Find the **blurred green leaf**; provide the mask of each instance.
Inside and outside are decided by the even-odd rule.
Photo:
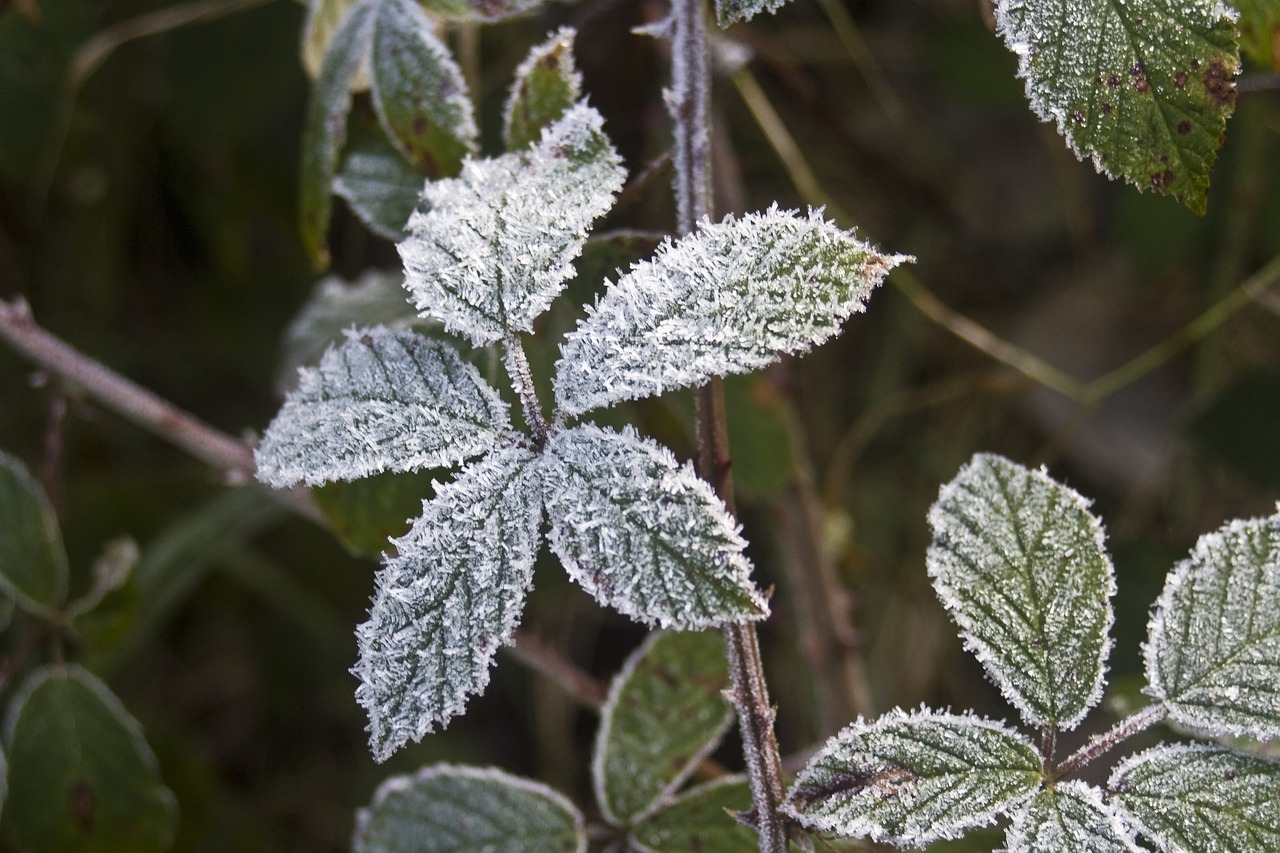
[[[175,800],[160,778],[158,764],[137,723],[103,682],[76,665],[40,669],[29,678],[15,698],[6,724],[11,785],[4,815],[9,838],[18,850],[45,853],[146,853],[169,848],[178,818]]]
[[[637,823],[633,829],[630,840],[635,849],[649,853],[751,853],[758,849],[759,840],[756,832],[734,819],[731,813],[744,812],[751,808],[752,798],[748,783],[736,777],[727,777],[687,790]]]
[[[346,200],[353,210],[374,233],[393,241],[403,239],[408,218],[419,203],[425,176],[413,167],[387,138],[380,125],[353,113],[350,120],[349,141],[342,165],[333,183],[334,192]],[[407,295],[401,289],[402,301],[407,300]]]
[[[542,129],[558,120],[581,96],[581,76],[574,64],[572,51],[576,31],[566,27],[559,30],[546,41],[533,49],[517,69],[504,111],[504,135],[506,150],[511,151],[528,147],[540,139]]]
[[[376,557],[388,550],[388,539],[406,535],[413,519],[421,515],[423,501],[434,495],[433,480],[447,477],[448,469],[427,469],[413,472],[386,472],[352,481],[333,481],[311,491],[315,501],[329,522],[331,531],[349,552],[356,556]]]
[[[744,496],[759,499],[776,498],[793,482],[794,458],[791,437],[787,421],[786,403],[767,377],[759,375],[737,375],[724,378],[724,393],[735,484]]]
[[[73,626],[85,646],[95,650],[108,649],[123,641],[132,627],[138,604],[137,588],[133,581],[133,572],[139,559],[138,545],[132,540],[126,537],[108,543],[92,566],[93,578],[91,589],[69,607],[73,614]]]
[[[303,65],[309,77],[313,79],[318,78],[331,42],[339,25],[356,0],[310,0],[306,22],[304,26],[301,53]]]
[[[1280,0],[1234,0],[1231,4],[1240,13],[1239,24],[1241,49],[1255,62],[1275,70],[1280,70]]]
[[[63,603],[67,588],[68,565],[58,522],[41,485],[32,477],[20,460],[0,450],[0,587],[24,609],[40,614],[50,614]]]
[[[1227,385],[1201,404],[1184,424],[1195,448],[1206,457],[1248,482],[1267,491],[1280,490],[1280,435],[1274,427],[1280,420],[1280,371],[1257,369],[1242,372]]]

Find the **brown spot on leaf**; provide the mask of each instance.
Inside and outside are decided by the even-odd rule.
[[[422,116],[416,116],[412,122],[412,127],[413,133],[417,136],[423,136],[427,133],[428,127],[426,119]]]
[[[1236,94],[1235,80],[1236,76],[1234,70],[1230,69],[1219,59],[1213,59],[1201,77],[1206,93],[1218,107],[1229,109],[1234,105]]]
[[[1129,71],[1130,76],[1134,78],[1134,87],[1137,92],[1142,93],[1147,93],[1150,89],[1150,83],[1145,71],[1145,65],[1140,61],[1136,61]]]
[[[1177,132],[1182,135],[1189,134],[1192,128],[1191,122],[1188,120],[1182,120],[1177,126]]]
[[[1167,169],[1162,172],[1156,172],[1152,174],[1151,179],[1152,188],[1159,190],[1167,187],[1172,184],[1176,177],[1171,170]]]
[[[1112,113],[1113,109],[1112,105],[1108,103],[1103,103],[1101,106],[1101,112],[1103,116],[1108,116]]]
[[[1113,88],[1119,87],[1121,83],[1121,80],[1119,76],[1113,73],[1107,77],[1107,85]]]
[[[88,782],[82,779],[75,782],[69,793],[69,804],[72,817],[79,827],[85,830],[91,830],[96,813],[96,798],[92,789]]]
[[[1175,74],[1174,79],[1175,87],[1180,90],[1185,88],[1189,75],[1184,71],[1180,71]]]
[[[1193,71],[1200,69],[1200,64],[1198,60],[1193,59],[1190,63],[1190,66]]]

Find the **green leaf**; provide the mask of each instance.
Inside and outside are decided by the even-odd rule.
[[[910,714],[895,710],[873,722],[855,722],[827,743],[798,776],[784,808],[805,826],[815,830],[908,846],[921,846],[932,841],[958,837],[967,829],[992,823],[996,815],[1030,799],[1041,785],[1041,759],[1035,747],[1020,734],[999,724],[968,715],[962,716],[924,710]]]
[[[1077,853],[1138,853],[1142,850],[1133,842],[1132,834],[1103,800],[1101,791],[1078,780],[1070,780],[1041,791],[1028,803],[1015,812],[1006,839],[1007,853],[1063,853],[1068,850]]]
[[[1105,661],[1110,645],[1108,633],[1114,618],[1110,601],[1115,592],[1114,570],[1106,550],[1101,523],[1088,511],[1089,502],[1072,490],[1053,481],[1044,471],[1031,471],[994,454],[977,454],[941,491],[928,516],[934,537],[927,556],[928,570],[940,599],[959,625],[968,647],[975,652],[988,674],[1031,725],[1072,729],[1101,698]]]
[[[582,78],[574,65],[572,52],[576,31],[568,27],[562,27],[542,44],[534,48],[516,70],[513,83],[504,109],[504,138],[507,151],[530,147],[541,139],[542,130],[561,118],[581,97]]]
[[[57,519],[42,487],[17,458],[0,451],[0,589],[23,609],[38,614],[50,614],[63,603],[67,589],[68,564]]]
[[[616,825],[626,825],[654,807],[665,796],[679,787],[702,759],[714,749],[732,720],[732,709],[721,693],[729,684],[725,642],[719,634],[708,632],[657,632],[632,654],[611,684],[596,742],[592,771],[597,800],[606,818]]]
[[[683,629],[700,629],[743,619],[761,619],[768,613],[767,604],[750,580],[750,564],[742,552],[745,545],[732,518],[706,482],[696,476],[689,465],[681,466],[667,449],[630,431],[617,433],[586,424],[552,435],[544,450],[544,499],[550,522],[549,542],[570,576],[601,603],[642,622]]]
[[[1156,841],[1164,853],[1256,853],[1280,848],[1280,762],[1206,745],[1165,745],[1148,750],[1121,763],[1114,771],[1110,781],[1111,799],[1142,834]]]
[[[728,433],[732,457],[735,485],[739,494],[744,498],[775,499],[794,483],[796,471],[791,432],[788,426],[788,402],[767,376],[729,376],[723,382]]]
[[[438,488],[409,533],[394,543],[398,552],[377,575],[377,589],[369,620],[357,629],[361,658],[352,671],[360,680],[356,698],[368,712],[371,748],[380,762],[409,740],[418,740],[462,711],[468,698],[486,687],[491,664],[499,646],[510,642],[532,580],[541,518],[537,457],[522,447],[505,447],[464,468],[455,480]]]
[[[392,143],[423,173],[434,178],[456,175],[464,157],[475,151],[478,133],[462,70],[435,34],[430,20],[415,0],[379,0],[373,23],[370,65],[372,98],[377,114]]]
[[[586,835],[582,815],[564,796],[542,784],[497,770],[445,765],[427,766],[412,776],[395,776],[380,785],[369,808],[359,810],[353,847],[356,853],[465,853],[472,850],[488,853],[586,853]]]
[[[317,369],[304,370],[298,389],[290,393],[256,451],[257,475],[263,482],[282,488],[303,481],[312,486],[338,479],[355,479],[383,471],[407,471],[455,464],[492,447],[511,430],[507,406],[470,363],[464,362],[451,345],[410,332],[393,332],[381,326],[363,331],[353,331],[345,345],[328,351]]]
[[[1280,0],[1233,0],[1231,5],[1239,11],[1240,48],[1253,60],[1263,66],[1280,71]]]
[[[349,140],[341,168],[333,181],[333,191],[347,202],[360,219],[376,234],[394,241],[403,239],[409,217],[419,202],[425,178],[387,138],[379,124],[356,113],[350,117]],[[402,301],[407,304],[407,293],[397,285]]]
[[[351,105],[351,87],[358,73],[368,60],[373,29],[373,19],[379,0],[357,0],[333,36],[314,86],[308,108],[301,155],[300,196],[301,233],[304,245],[316,268],[326,268],[329,262],[326,238],[332,208],[331,195],[333,180],[346,135],[347,114]]]
[[[4,814],[10,840],[18,850],[45,853],[95,853],[102,850],[135,853],[167,850],[173,838],[177,816],[175,799],[161,781],[158,765],[137,722],[102,682],[79,666],[47,667],[32,674],[13,701],[6,725],[10,788]]]
[[[1218,0],[1018,0],[999,0],[996,11],[998,26],[1011,50],[1019,56],[1019,75],[1024,78],[1032,107],[1044,121],[1053,121],[1076,155],[1091,158],[1098,171],[1173,197],[1197,213],[1204,213],[1211,169],[1236,99],[1235,80],[1238,63],[1234,15]]]
[[[1150,623],[1150,636],[1145,649],[1147,677],[1151,694],[1167,702],[1170,720],[1213,736],[1230,735],[1267,739],[1280,737],[1280,517],[1279,513],[1267,518],[1233,522],[1199,539],[1190,556],[1171,571]]]
[[[315,80],[319,75],[336,30],[356,0],[309,0],[307,18],[304,25],[301,49],[302,63],[309,77]]]
[[[726,28],[735,23],[746,21],[761,13],[774,13],[790,0],[715,0],[715,6],[717,21],[721,28]]]
[[[107,543],[102,554],[94,561],[92,568],[93,583],[90,589],[83,597],[72,603],[68,609],[72,616],[72,624],[85,647],[98,651],[112,648],[122,642],[132,629],[138,608],[138,590],[133,576],[140,557],[138,546],[131,538],[124,537]]]
[[[629,841],[632,847],[645,853],[751,853],[759,848],[759,839],[756,832],[734,819],[731,813],[744,813],[753,806],[749,784],[738,777],[726,777],[687,790],[633,826]]]
[[[330,530],[351,554],[364,557],[376,557],[387,551],[390,539],[403,536],[408,532],[413,517],[420,512],[423,500],[434,494],[434,479],[445,476],[445,469],[435,468],[413,472],[385,472],[350,482],[335,481],[314,489],[311,496],[329,523]]]
[[[464,21],[494,22],[530,13],[545,5],[548,0],[424,0],[423,6],[430,11],[446,19]]]

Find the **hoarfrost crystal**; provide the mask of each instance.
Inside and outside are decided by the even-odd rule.
[[[1103,800],[1101,791],[1078,780],[1069,780],[1042,791],[1026,805],[1016,810],[1006,836],[1006,853],[1138,853],[1142,850],[1133,841],[1131,832]]]

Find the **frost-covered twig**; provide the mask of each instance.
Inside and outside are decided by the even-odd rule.
[[[1054,779],[1061,779],[1103,755],[1130,737],[1162,721],[1167,717],[1169,709],[1166,703],[1155,703],[1120,721],[1108,731],[1093,737],[1083,746],[1052,770]]]

